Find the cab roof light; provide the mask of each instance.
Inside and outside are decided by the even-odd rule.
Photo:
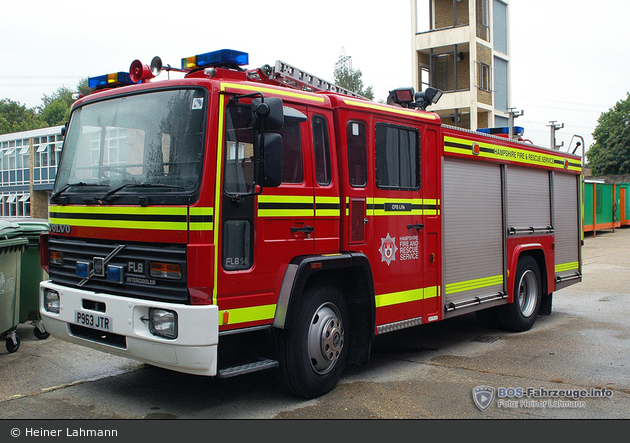
[[[95,77],[90,77],[88,80],[88,87],[95,89],[99,89],[108,87],[112,87],[129,85],[136,84],[130,79],[129,73],[125,72],[118,72],[116,73],[107,74]]]
[[[414,88],[409,87],[407,88],[400,88],[390,91],[387,102],[389,104],[396,104],[406,108],[416,108],[424,111],[429,106],[438,102],[444,92],[435,88],[429,87],[424,91],[415,93]]]
[[[248,57],[248,53],[227,49],[223,49],[206,53],[184,58],[182,60],[182,70],[190,71],[210,67],[225,67],[234,69],[249,64]]]

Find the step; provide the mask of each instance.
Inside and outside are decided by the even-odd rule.
[[[248,373],[259,371],[272,368],[278,366],[278,361],[269,359],[267,359],[258,361],[244,364],[219,370],[218,375],[221,378],[227,378]]]

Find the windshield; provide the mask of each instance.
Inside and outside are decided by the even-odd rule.
[[[152,192],[195,192],[199,186],[203,153],[204,127],[206,103],[204,90],[195,89],[181,89],[160,91],[120,97],[84,105],[73,112],[65,142],[53,194],[64,193],[87,193],[146,194]]]

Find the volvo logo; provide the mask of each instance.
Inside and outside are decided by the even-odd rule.
[[[70,234],[71,232],[71,226],[69,225],[54,224],[50,224],[50,231],[54,233],[63,234]]]

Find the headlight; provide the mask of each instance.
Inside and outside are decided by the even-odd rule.
[[[156,308],[149,308],[149,330],[154,335],[170,339],[174,339],[178,336],[177,313],[173,311]]]
[[[60,310],[60,301],[59,292],[48,289],[44,289],[44,309],[48,312],[59,314]]]

